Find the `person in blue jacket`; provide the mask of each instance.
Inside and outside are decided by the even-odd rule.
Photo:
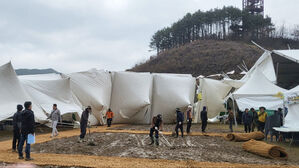
[[[176,137],[178,137],[178,129],[182,130],[181,131],[181,135],[183,138],[183,127],[184,115],[180,110],[179,108],[176,109],[177,117],[177,122],[175,130],[176,132]]]

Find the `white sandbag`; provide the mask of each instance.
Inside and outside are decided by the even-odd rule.
[[[62,76],[66,77],[70,77],[71,81],[71,87],[72,91],[76,96],[84,108],[88,106],[92,106],[92,115],[99,121],[95,121],[93,117],[90,117],[91,125],[95,125],[99,123],[104,125],[104,121],[103,117],[110,105],[111,92],[112,86],[111,76],[109,72],[102,70],[90,69],[92,70],[81,72],[73,73],[65,75]]]
[[[158,114],[162,114],[163,120],[166,123],[174,123],[176,119],[175,112],[176,108],[180,108],[183,111],[187,109],[188,105],[194,103],[195,89],[195,83],[196,83],[195,79],[190,75],[163,74],[154,74],[153,96],[152,115],[154,116]]]
[[[152,88],[153,78],[150,73],[145,73],[123,72],[113,72],[113,85],[111,101],[111,109],[115,115],[113,122],[116,123],[124,123],[143,124],[147,124],[150,122],[151,102]]]

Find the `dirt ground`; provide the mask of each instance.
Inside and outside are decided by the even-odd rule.
[[[140,158],[160,159],[177,160],[193,160],[201,162],[223,162],[249,164],[264,164],[287,165],[299,165],[299,158],[292,157],[287,161],[278,161],[265,158],[246,152],[241,147],[242,143],[225,141],[222,137],[192,136],[185,136],[185,138],[176,138],[169,136],[164,137],[176,148],[172,149],[161,136],[160,139],[160,146],[158,147],[154,145],[149,146],[150,140],[148,135],[140,134],[114,133],[93,133],[87,136],[87,142],[77,143],[78,137],[73,137],[53,140],[45,143],[37,144],[32,147],[32,150],[37,153],[75,154],[105,156],[127,157]],[[140,130],[147,129],[149,126],[125,126],[112,129],[131,129]],[[221,132],[223,130],[216,127],[219,126],[213,126],[210,130]],[[166,125],[164,130],[169,131],[175,126],[173,125]]]

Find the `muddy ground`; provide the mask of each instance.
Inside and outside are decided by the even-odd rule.
[[[206,127],[206,132],[221,133],[229,133],[229,126],[225,124],[208,124],[207,129]],[[110,128],[108,129],[121,130],[148,130],[150,129],[150,125],[125,125],[123,126],[122,126],[114,128]],[[175,128],[176,125],[172,124],[165,124],[163,127],[163,131],[165,131],[174,132]],[[191,128],[191,133],[192,131],[197,132],[201,132],[201,124],[193,124]],[[237,132],[244,132],[243,126],[241,125],[237,126],[239,127],[234,127],[234,131]],[[186,130],[187,126],[185,123],[183,127],[184,129],[185,132]]]
[[[299,160],[292,158],[287,161],[279,161],[265,158],[243,151],[241,147],[242,143],[225,141],[222,137],[191,136],[175,138],[167,135],[166,138],[175,148],[173,149],[168,146],[162,138],[160,138],[161,145],[158,147],[154,145],[149,146],[150,140],[147,135],[120,133],[93,133],[86,136],[89,141],[81,143],[77,143],[78,137],[74,137],[57,139],[41,144],[37,144],[32,147],[32,151],[38,153],[76,154],[90,155],[107,156],[133,157],[138,158],[164,159],[177,160],[190,160],[216,162],[245,163],[243,164],[268,164],[291,165],[299,165]]]

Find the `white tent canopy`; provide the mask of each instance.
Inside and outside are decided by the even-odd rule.
[[[21,80],[22,83],[26,90],[32,98],[46,113],[50,114],[52,107],[53,104],[57,104],[60,111],[61,111],[61,115],[64,115],[70,113],[76,113],[79,117],[82,111],[80,106],[76,104],[74,98],[73,98],[70,86],[70,80],[68,77],[67,79],[49,80]]]
[[[299,117],[299,86],[296,87],[284,93],[284,97],[286,104],[286,105],[288,108],[288,112],[285,118],[285,122],[284,127],[290,128],[293,130],[297,130],[295,131],[299,132],[299,121],[298,123]]]
[[[17,104],[19,104],[23,105],[25,101],[32,101],[33,105],[33,109],[35,116],[37,122],[41,122],[46,121],[47,117],[43,111],[39,108],[28,94],[24,89],[17,76],[10,62],[0,67],[0,98],[0,121],[8,118],[14,116],[12,115],[16,112],[16,108]]]
[[[277,54],[288,59],[293,61],[297,63],[299,63],[299,50],[273,50],[273,53]]]
[[[263,73],[258,69],[255,69],[255,70],[251,75],[247,82],[239,89],[235,92],[233,94],[234,99],[236,100],[238,105],[239,109],[244,111],[246,107],[247,108],[253,108],[257,109],[262,106],[266,107],[266,109],[276,110],[278,107],[282,107],[282,102],[280,98],[274,96],[276,95],[280,92],[282,93],[286,91],[286,90],[277,86],[267,79]]]
[[[144,73],[122,72],[115,72],[113,78],[113,85],[111,101],[111,108],[114,113],[115,111],[115,115],[114,122],[117,123],[121,123],[148,124],[150,121],[151,104],[152,92],[153,78],[150,73]]]
[[[185,110],[189,104],[193,104],[194,100],[195,90],[195,86],[196,80],[190,75],[185,75],[165,74],[154,74],[153,98],[152,115],[163,114],[163,121],[166,123],[173,123],[175,120],[175,108],[181,108],[181,110]]]
[[[103,117],[105,112],[107,111],[110,105],[110,102],[112,86],[111,76],[109,72],[102,70],[90,69],[92,70],[81,72],[73,73],[65,75],[62,76],[66,77],[70,77],[71,83],[71,89],[72,91],[76,96],[80,102],[84,107],[91,106],[93,111],[92,110],[92,115],[90,117],[91,124],[94,125],[100,122],[102,125],[104,122]]]

